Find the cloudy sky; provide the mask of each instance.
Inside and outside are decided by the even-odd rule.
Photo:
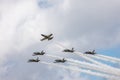
[[[27,61],[30,58],[34,58],[30,55],[35,51],[39,51],[43,49],[44,49],[48,50],[51,55],[53,52],[56,56],[60,49],[56,49],[55,45],[53,45],[57,42],[59,42],[63,45],[69,48],[73,47],[77,50],[83,52],[95,49],[98,53],[116,57],[120,58],[120,48],[119,50],[120,44],[120,15],[119,17],[120,11],[120,1],[118,0],[102,0],[98,1],[94,0],[43,0],[0,0],[0,80],[55,80],[104,80],[104,78],[97,77],[93,76],[92,77],[86,74],[83,74],[79,72],[75,72],[67,70],[60,68],[52,67],[47,65],[39,64],[28,64]],[[54,40],[47,42],[48,41],[43,42],[40,42],[41,34],[40,36],[41,33],[46,34],[54,33]]]

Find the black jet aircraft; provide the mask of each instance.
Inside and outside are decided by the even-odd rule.
[[[38,57],[36,58],[38,59],[29,59],[28,62],[39,62],[40,61]]]
[[[41,41],[48,40],[48,41],[54,38],[52,36],[53,34],[46,35],[42,34],[41,35],[41,36],[45,37],[41,39]]]
[[[44,55],[46,53],[42,50],[41,52],[35,52],[34,51],[33,56],[40,55]]]
[[[73,47],[72,49],[64,49],[63,52],[69,52],[73,53],[75,51]]]
[[[54,63],[63,63],[67,61],[67,59],[66,61],[63,57],[63,59],[56,59]]]
[[[92,55],[96,54],[94,49],[92,52],[90,51],[85,52],[84,54],[92,54]]]

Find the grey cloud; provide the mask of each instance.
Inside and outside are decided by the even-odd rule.
[[[79,80],[87,80],[86,76],[85,78],[81,78],[80,75],[80,73],[78,72],[74,73],[76,72],[72,73],[74,72],[67,70],[57,67],[47,65],[38,63],[27,63],[27,60],[34,57],[31,56],[33,52],[35,49],[36,45],[34,45],[30,47],[29,48],[22,51],[21,52],[15,51],[11,51],[11,53],[13,52],[13,54],[6,57],[9,58],[6,61],[3,65],[0,65],[1,69],[0,70],[1,71],[0,75],[0,79],[5,80],[10,80],[8,79],[17,80],[27,80],[25,79],[34,80],[50,80],[48,79],[57,80],[69,80],[67,79],[71,80],[73,79],[77,80],[81,79]],[[40,58],[41,61],[45,59],[41,57]],[[48,57],[44,58],[47,59],[47,58]]]
[[[62,1],[59,3],[55,2],[57,1],[49,2],[56,4],[56,5],[49,8],[43,9],[38,5],[37,1],[27,0],[26,1],[22,0],[23,1],[17,0],[19,1],[11,0],[12,1],[4,0],[6,1],[0,0],[1,3],[0,8],[1,15],[0,24],[0,33],[1,31],[0,38],[0,53],[1,51],[0,58],[1,63],[0,66],[0,72],[2,68],[3,69],[2,73],[4,74],[0,73],[0,77],[2,74],[2,80],[9,80],[10,78],[14,80],[26,80],[35,80],[39,79],[43,80],[49,80],[49,77],[46,77],[46,75],[50,75],[52,79],[53,80],[60,79],[65,80],[81,79],[78,75],[80,74],[79,73],[75,75],[70,79],[69,79],[71,74],[73,74],[65,70],[63,70],[59,72],[57,68],[53,69],[49,69],[49,67],[39,64],[41,65],[34,65],[34,69],[32,64],[26,64],[26,60],[30,57],[31,53],[36,50],[39,50],[39,48],[44,48],[48,43],[43,44],[39,41],[41,32],[42,33],[54,33],[54,41],[59,41],[70,46],[74,46],[79,50],[91,49],[96,48],[102,48],[106,47],[120,44],[120,26],[119,22],[120,20],[119,13],[120,1],[116,0],[112,0],[110,1],[106,0],[98,1],[93,0],[91,1],[83,1],[78,0],[74,1],[74,0],[69,1],[69,0]],[[47,71],[52,73],[44,73],[44,71]],[[54,77],[55,72],[56,73],[56,77]],[[6,65],[2,65],[5,63],[6,63]],[[25,77],[26,74],[30,74],[26,76]],[[60,73],[63,72],[64,74]],[[38,68],[41,67],[41,69]]]
[[[120,11],[119,10],[119,0],[111,1],[105,0],[107,1],[73,1],[69,1],[69,6],[66,12],[60,8],[58,6],[58,10],[59,8],[61,12],[56,15],[51,15],[49,19],[50,22],[50,19],[55,19],[49,24],[52,26],[52,22],[53,24],[57,22],[59,22],[54,26],[55,27],[49,27],[53,29],[54,28],[55,33],[56,31],[60,33],[61,38],[64,39],[64,38],[72,40],[71,43],[74,41],[75,42],[77,42],[80,47],[84,47],[89,46],[90,48],[90,45],[94,44],[93,47],[94,48],[106,47],[116,45],[120,43],[119,41],[120,33],[119,34],[120,27],[119,29],[120,24],[119,23],[120,19],[119,15]],[[87,42],[83,44],[83,42],[81,41],[85,41]],[[80,41],[76,41],[76,40],[80,40]],[[82,44],[84,45],[79,45],[80,44]],[[58,12],[53,12],[56,13]],[[54,17],[56,18],[53,18]]]

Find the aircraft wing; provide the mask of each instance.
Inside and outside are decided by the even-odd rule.
[[[50,35],[47,36],[50,37],[54,34],[50,34]]]
[[[44,38],[39,41],[42,41],[47,39],[48,38]]]
[[[47,39],[49,40],[54,39],[52,38],[54,37],[50,37],[50,38]]]
[[[48,37],[46,35],[42,34],[41,35],[41,36],[46,37]]]

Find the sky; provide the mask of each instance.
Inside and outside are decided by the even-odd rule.
[[[34,57],[31,56],[33,52],[38,51],[42,51],[40,50],[44,49],[49,52],[47,53],[62,56],[75,57],[73,58],[78,59],[78,57],[61,53],[59,55],[60,49],[56,48],[55,44],[60,43],[65,46],[65,47],[70,48],[74,47],[76,51],[84,52],[86,51],[95,49],[97,53],[115,57],[120,58],[120,48],[119,50],[120,44],[120,15],[119,17],[120,12],[119,7],[120,9],[120,1],[118,0],[99,0],[101,1],[89,0],[0,0],[0,80],[10,80],[8,79],[15,80],[50,80],[48,79],[57,80],[105,80],[104,78],[93,76],[88,75],[80,72],[76,72],[56,67],[54,67],[42,64],[38,64],[34,63],[30,64],[27,63],[27,60]],[[48,41],[40,42],[41,36],[41,34],[49,34],[51,33],[55,34],[54,35],[54,39],[52,41]],[[117,65],[118,68],[120,65]],[[114,66],[117,64],[113,65]]]

